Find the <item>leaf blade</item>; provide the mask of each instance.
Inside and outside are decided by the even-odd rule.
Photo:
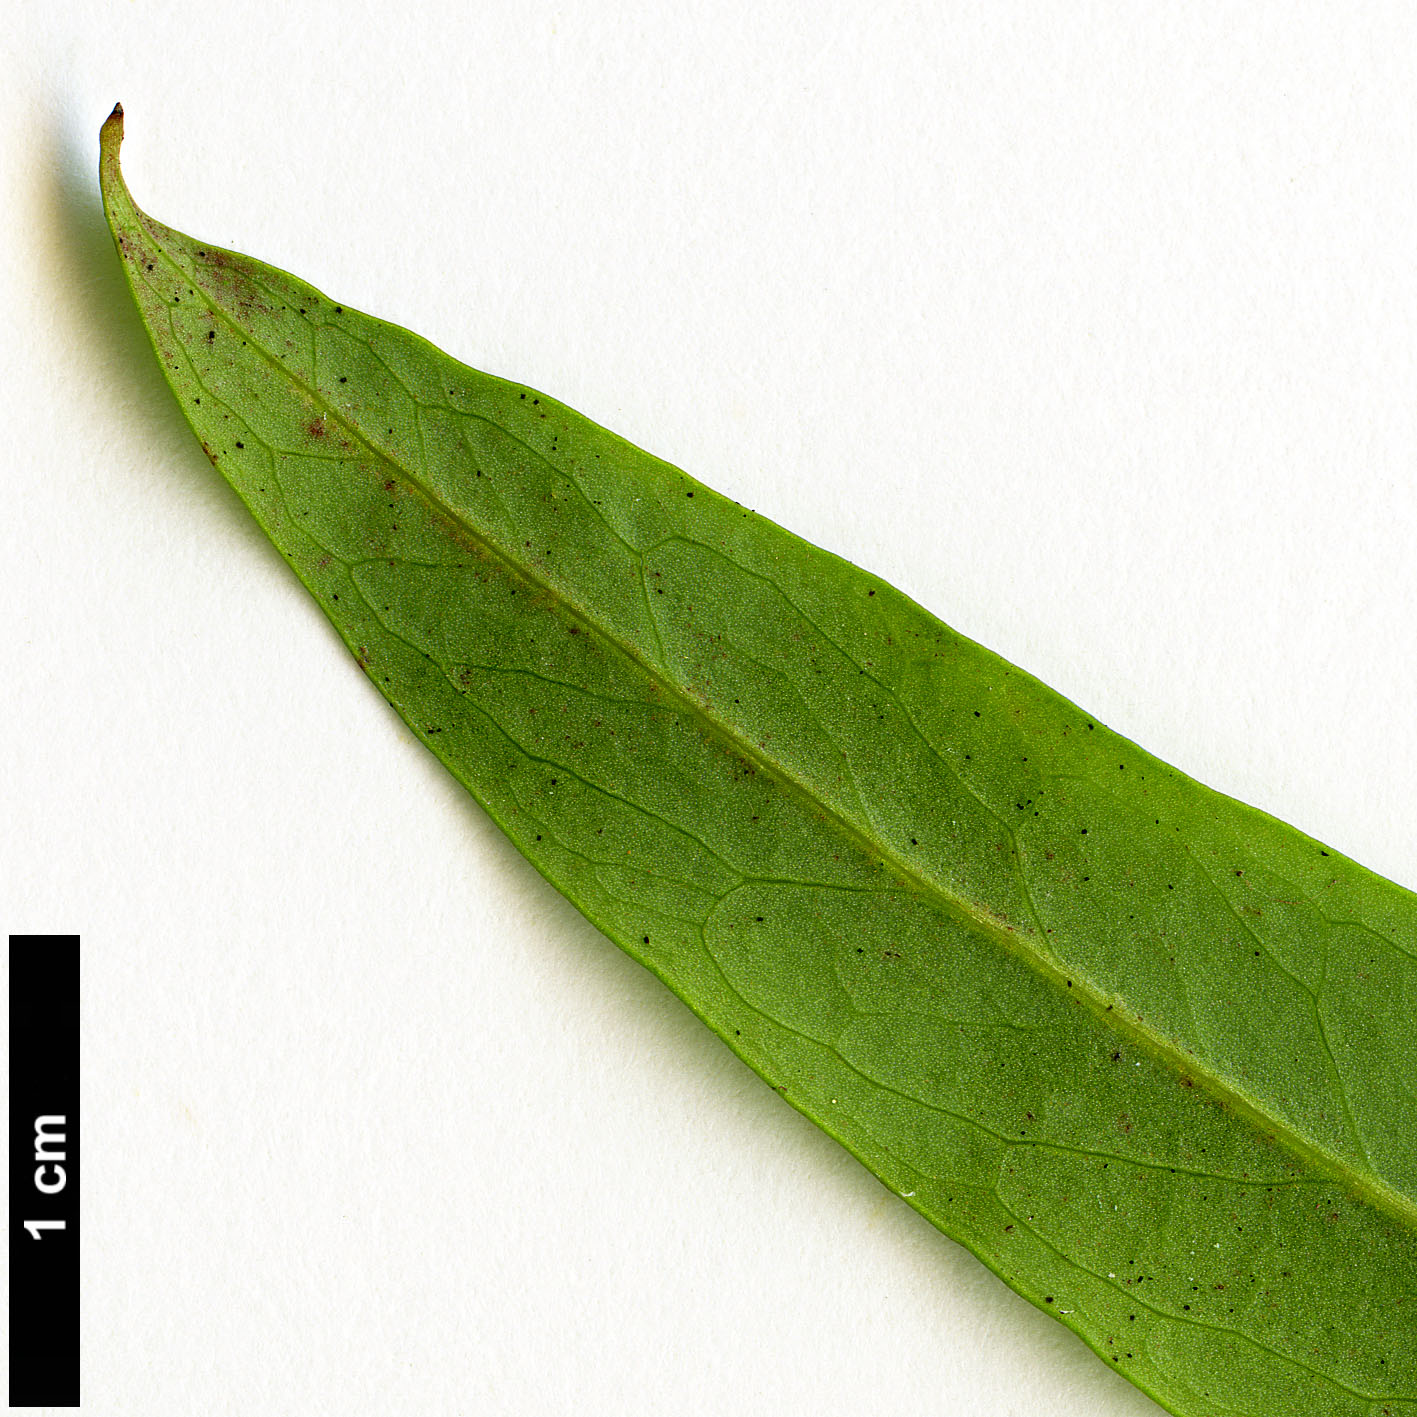
[[[408,333],[343,308],[287,274],[173,233],[133,208],[117,170],[119,128],[105,127],[105,202],[132,289],[170,382],[206,449],[307,584],[376,685],[540,869],[604,931],[667,981],[740,1055],[931,1219],[1177,1413],[1355,1411],[1417,1391],[1412,1314],[1417,1153],[1406,1092],[1417,1069],[1399,1025],[1416,994],[1417,916],[1411,895],[1157,762],[869,575],[786,533],[538,393],[468,370]],[[1181,1233],[1233,1248],[1205,1290],[1148,1225],[1159,1209],[1188,1216]],[[1221,1301],[1248,1270],[1285,1296],[1275,1312]],[[1356,1252],[1366,1263],[1338,1303],[1313,1300]],[[1208,1376],[1228,1368],[1250,1390],[1243,1409]],[[1108,1203],[1108,1239],[1090,1223]]]

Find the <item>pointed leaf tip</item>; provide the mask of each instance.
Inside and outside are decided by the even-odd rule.
[[[124,113],[121,102],[115,104],[114,108],[101,126],[100,137],[101,157],[105,160],[111,159],[116,164],[118,151],[123,139],[124,127]]]

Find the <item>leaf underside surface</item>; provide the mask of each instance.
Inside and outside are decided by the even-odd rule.
[[[407,331],[341,306],[285,272],[172,231],[136,209],[119,173],[120,108],[103,127],[101,173],[105,208],[128,281],[166,377],[205,450],[309,589],[373,684],[543,874],[601,930],[658,976],[767,1082],[929,1219],[1173,1413],[1189,1417],[1417,1417],[1417,897],[1265,814],[1213,792],[1122,739],[1028,675],[951,630],[888,584],[776,526],[538,392],[468,368]]]

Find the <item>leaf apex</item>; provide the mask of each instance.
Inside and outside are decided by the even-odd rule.
[[[116,149],[122,140],[123,132],[124,109],[121,102],[117,102],[103,124],[101,130],[101,142],[105,148]]]
[[[119,101],[102,124],[100,132],[100,185],[106,213],[112,228],[116,210],[126,216],[137,216],[137,209],[122,177],[120,161],[120,149],[124,135],[124,109]]]

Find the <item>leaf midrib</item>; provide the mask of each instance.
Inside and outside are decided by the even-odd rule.
[[[808,786],[717,717],[609,631],[588,611],[492,542],[426,484],[424,478],[369,441],[331,402],[263,346],[253,330],[240,324],[202,291],[201,299],[213,316],[247,339],[247,345],[327,417],[334,419],[370,457],[401,476],[441,516],[456,525],[489,556],[507,567],[624,656],[702,724],[708,735],[760,768],[824,820],[869,860],[878,860],[906,890],[995,943],[1169,1071],[1190,1078],[1214,1100],[1268,1136],[1307,1168],[1328,1176],[1348,1192],[1411,1231],[1417,1232],[1417,1203],[1379,1177],[1355,1171],[1351,1163],[1296,1130],[1166,1038],[1120,1011],[1120,998],[1110,1003],[1086,975],[1066,971],[1028,943],[1033,937],[1027,932],[1003,929],[991,916],[923,873],[816,796]],[[136,206],[119,169],[117,177],[129,204],[164,260],[184,279],[190,278],[148,225],[162,226]],[[450,357],[411,330],[402,332],[425,345],[435,356],[452,360],[475,377],[486,377]],[[413,403],[416,420],[421,402],[393,375]],[[540,454],[523,443],[531,455],[546,463]]]

